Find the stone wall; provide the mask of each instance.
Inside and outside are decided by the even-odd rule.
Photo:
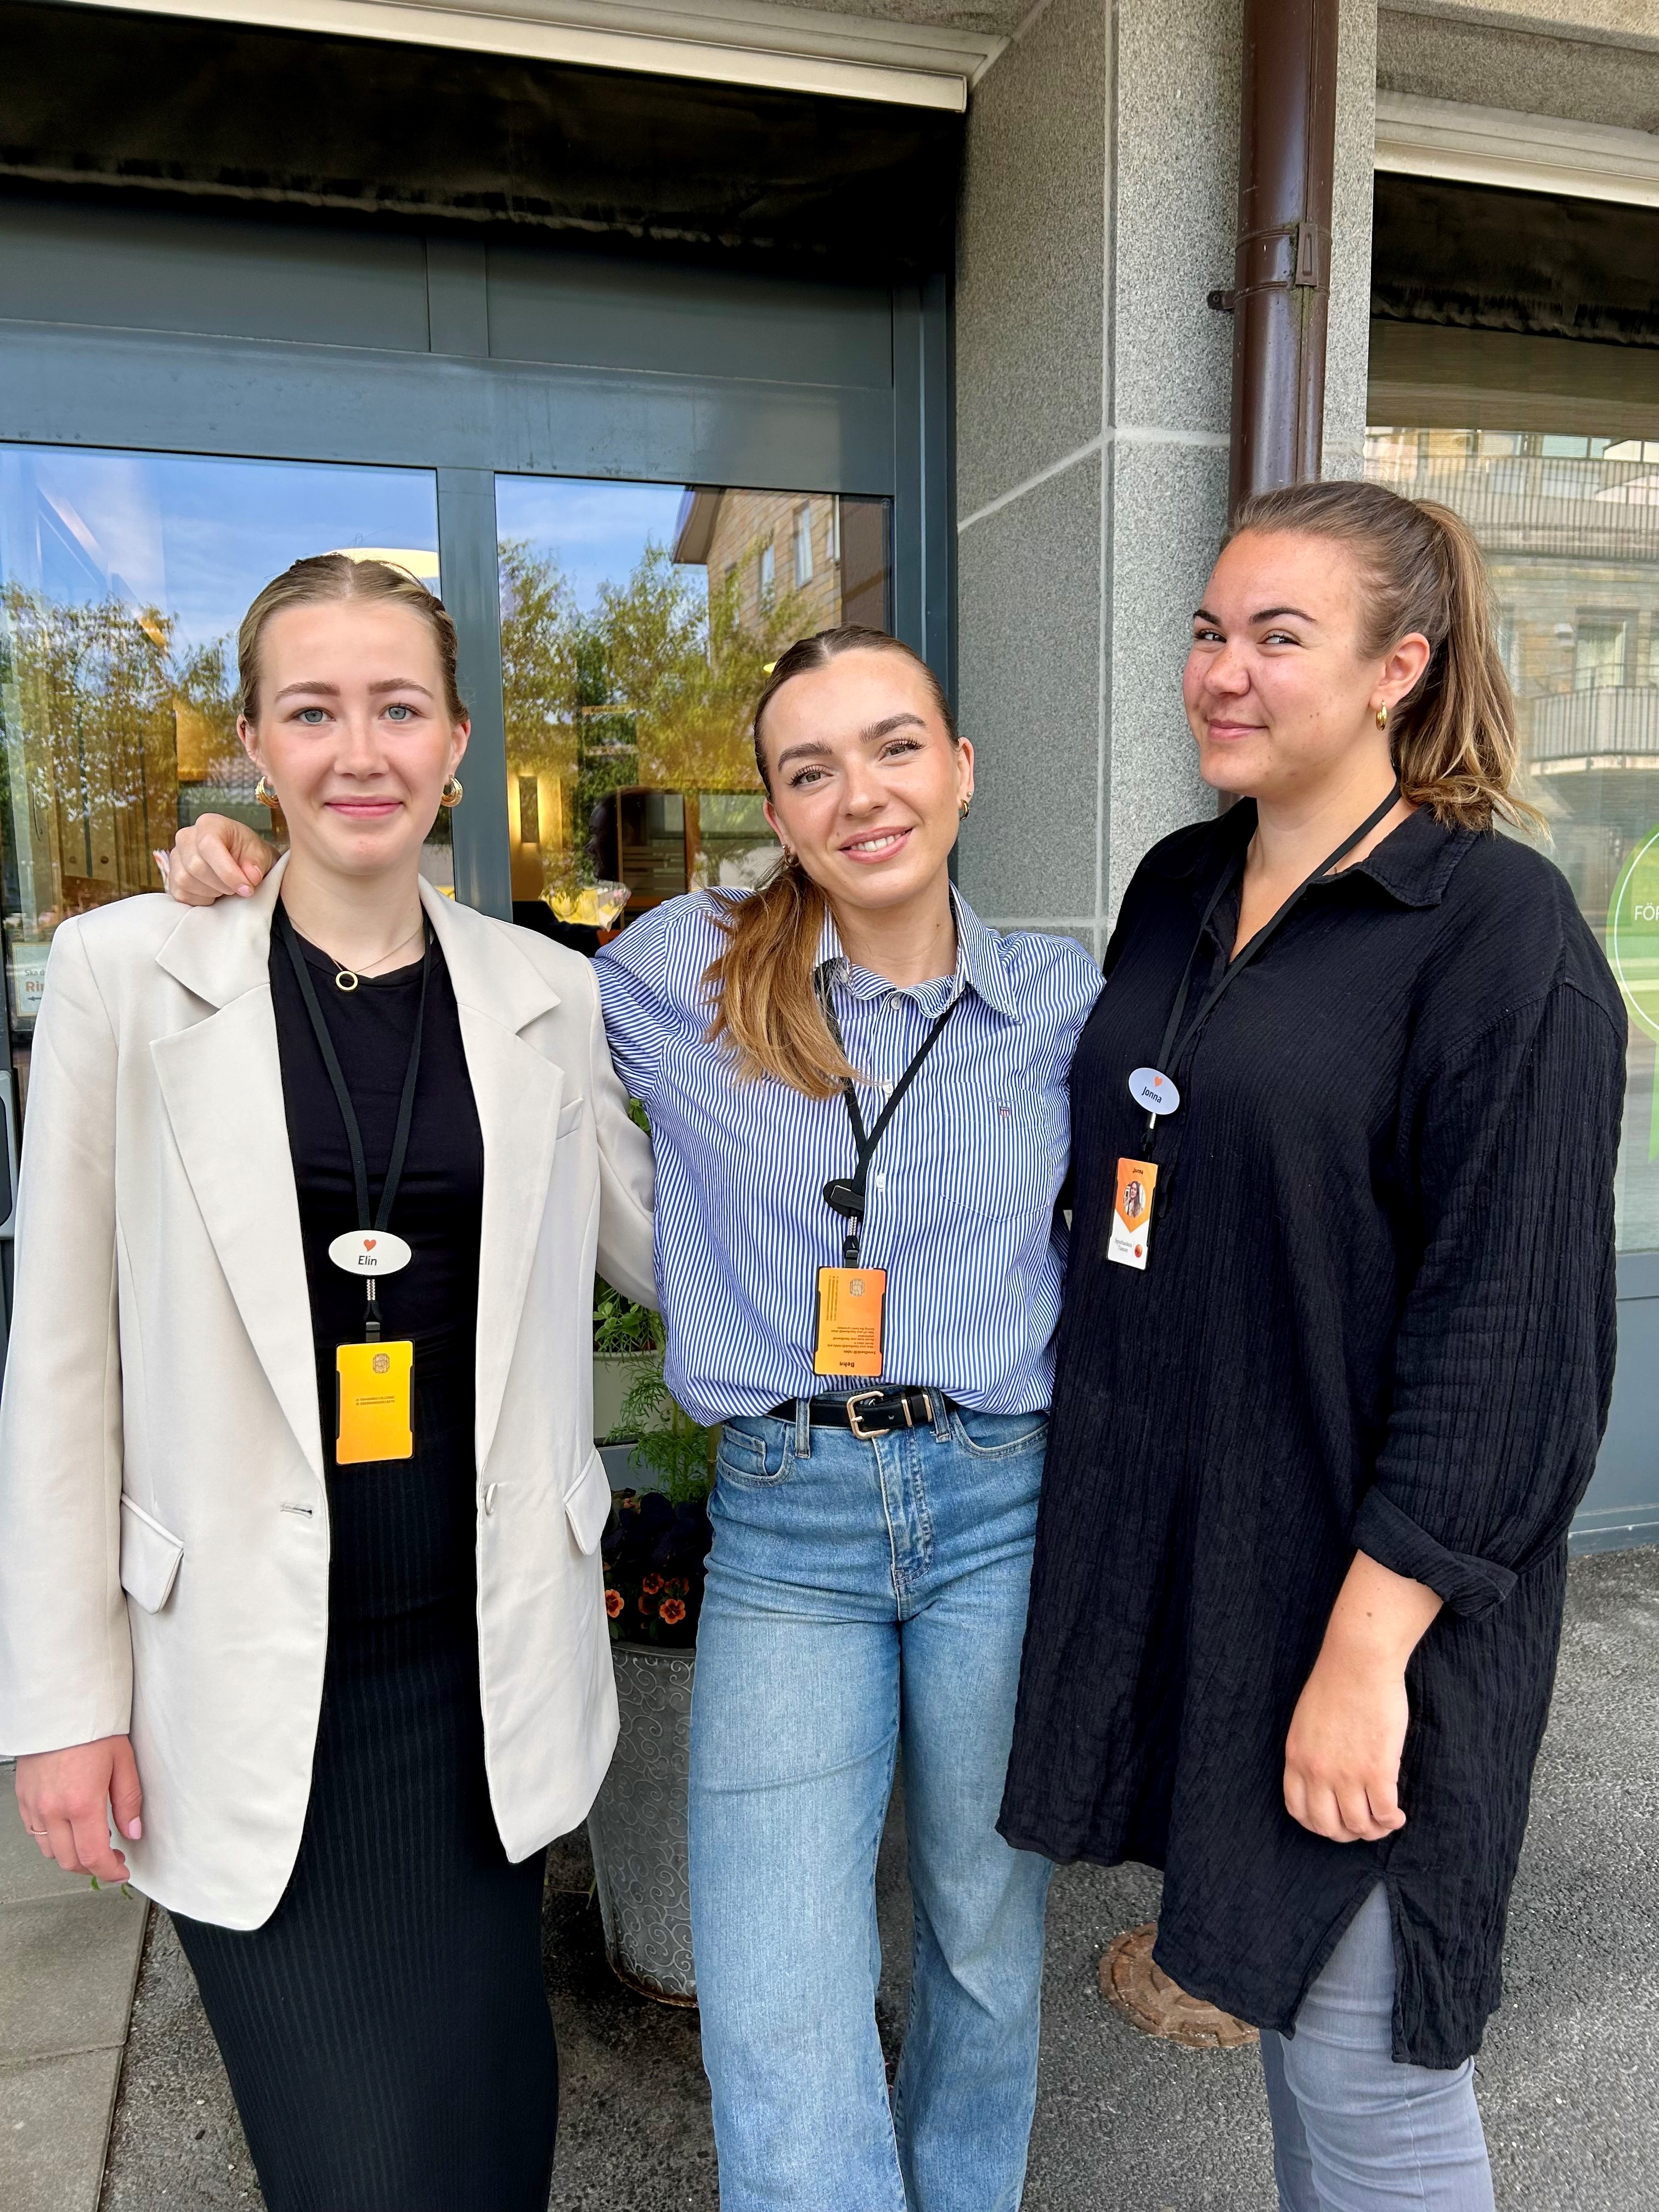
[[[975,88],[969,118],[956,298],[959,691],[963,727],[980,750],[979,797],[962,840],[961,884],[987,920],[1069,931],[1099,952],[1133,868],[1152,842],[1214,805],[1197,775],[1178,685],[1190,619],[1225,521],[1232,324],[1206,297],[1231,281],[1236,213],[1241,0],[1046,0]],[[1364,447],[1374,117],[1375,0],[1343,0],[1326,470],[1353,473]]]
[[[1612,43],[1607,34],[1589,35],[1567,0],[1552,0],[1559,21],[1492,22],[1460,13],[1425,12],[1418,8],[1384,6],[1377,17],[1377,84],[1385,91],[1649,131],[1659,131],[1659,0],[1639,0],[1645,36],[1631,14],[1627,44]]]

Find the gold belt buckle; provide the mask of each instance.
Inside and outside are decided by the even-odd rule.
[[[844,1402],[849,1427],[855,1438],[861,1441],[872,1441],[886,1431],[867,1431],[860,1425],[859,1409],[861,1406],[879,1401],[888,1395],[884,1389],[872,1389],[850,1395]]]

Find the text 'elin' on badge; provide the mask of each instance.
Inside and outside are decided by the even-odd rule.
[[[365,1278],[377,1277],[398,1272],[409,1265],[413,1255],[410,1246],[404,1241],[384,1230],[348,1231],[332,1240],[328,1249],[331,1261],[348,1273]]]

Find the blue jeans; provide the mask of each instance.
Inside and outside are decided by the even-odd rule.
[[[724,2212],[1016,2212],[1035,2102],[1047,1860],[1009,1848],[994,1831],[1010,1745],[1046,1425],[1042,1417],[942,1413],[935,1425],[860,1443],[848,1431],[766,1417],[726,1425],[711,1510],[715,1532],[698,1636],[691,1735],[690,1871],[695,1956],[705,2063],[711,2084]],[[890,2105],[873,2009],[880,1962],[874,1898],[877,1855],[901,1744],[915,1930],[910,2018]]]
[[[1282,2212],[1493,2212],[1492,2185],[1474,2087],[1474,2060],[1448,2071],[1395,2062],[1391,2056],[1395,1965],[1387,1893],[1379,1884],[1361,1908],[1302,2003],[1292,2038],[1263,2032],[1261,2045],[1274,2134],[1275,2170]]]

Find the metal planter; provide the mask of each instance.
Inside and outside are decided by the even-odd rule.
[[[618,1644],[612,1651],[620,1716],[620,1734],[611,1767],[588,1816],[587,1826],[609,1962],[620,1980],[659,2002],[690,2007],[696,2003],[690,1911],[687,1826],[690,1714],[696,1652]]]

